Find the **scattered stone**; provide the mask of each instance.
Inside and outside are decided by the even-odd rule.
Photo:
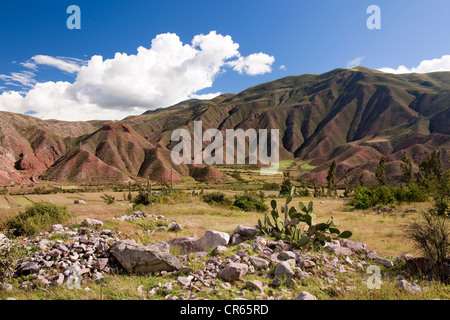
[[[238,234],[249,239],[254,236],[258,233],[258,229],[241,225],[240,225],[234,230],[234,234]]]
[[[319,300],[315,296],[305,291],[303,291],[293,300]]]
[[[265,246],[267,243],[268,242],[267,239],[261,236],[256,236],[253,238],[253,242],[262,245],[260,246]]]
[[[86,227],[94,227],[94,228],[98,227],[103,226],[103,222],[102,221],[95,219],[87,218],[83,221],[83,225]]]
[[[354,253],[358,255],[365,254],[367,253],[367,247],[365,243],[362,243],[353,241],[346,239],[341,239],[340,242],[340,246],[342,247],[351,249]]]
[[[368,258],[372,260],[376,259],[378,257],[375,250],[371,250],[373,251],[370,251],[367,255]]]
[[[280,263],[279,263],[276,267],[274,271],[275,276],[281,277],[286,276],[290,277],[294,275],[294,273],[289,262],[285,261]]]
[[[98,272],[95,272],[92,278],[93,281],[98,284],[104,282],[105,280],[105,279],[102,273]]]
[[[295,287],[296,285],[296,283],[294,279],[290,278],[288,278],[284,283],[285,286],[288,287]]]
[[[257,269],[261,269],[265,268],[269,266],[269,262],[266,260],[262,258],[255,256],[251,256],[250,255],[249,260],[253,266]]]
[[[167,293],[172,291],[172,282],[168,282],[166,283],[162,286],[162,290]]]
[[[378,257],[374,259],[374,262],[382,265],[389,268],[393,268],[394,267],[394,263],[390,260],[385,258],[382,258]]]
[[[282,252],[278,254],[278,259],[283,261],[291,259],[296,259],[296,257],[297,257],[295,253],[291,251],[282,251]]]
[[[5,283],[1,283],[0,285],[0,289],[4,291],[7,291],[8,292],[13,290],[13,286],[11,284]]]
[[[224,269],[221,270],[219,274],[219,278],[223,279],[230,282],[238,280],[242,280],[245,275],[247,274],[248,270],[248,266],[249,265],[240,263],[231,262],[226,265]]]
[[[399,288],[402,290],[407,291],[413,293],[419,293],[422,291],[420,287],[416,284],[407,282],[406,280],[400,280],[396,285],[395,287]]]
[[[262,295],[264,292],[263,285],[261,281],[255,280],[251,281],[247,281],[246,283],[246,287],[251,289],[255,289],[259,291]]]
[[[273,280],[272,281],[269,286],[276,289],[276,288],[280,287],[282,283],[281,282],[281,281],[278,276],[275,276]]]
[[[215,254],[219,255],[228,251],[228,248],[225,246],[220,245],[216,247],[214,251],[215,253]]]
[[[52,225],[50,229],[50,232],[59,233],[60,233],[64,232],[64,228],[62,224],[54,224],[56,225]]]
[[[177,278],[177,280],[181,285],[185,287],[190,287],[188,286],[192,283],[191,282],[194,278],[193,276],[183,277],[181,277],[181,276]]]
[[[194,251],[194,243],[197,239],[193,237],[180,237],[171,240],[167,243],[173,248],[177,248],[178,249],[180,254],[186,254]]]
[[[316,266],[315,262],[310,260],[300,260],[298,264],[300,267],[305,268],[312,268]]]
[[[219,245],[223,245],[224,246],[228,245],[230,238],[229,234],[226,233],[213,230],[208,230],[203,237],[195,241],[194,240],[193,246],[195,251],[209,251]]]
[[[167,227],[169,231],[175,231],[173,232],[181,231],[182,229],[182,228],[181,224],[180,224],[176,222],[172,222],[167,226],[169,227]]]
[[[17,272],[19,276],[25,276],[31,274],[37,273],[39,271],[39,267],[36,263],[32,262],[26,262],[20,266]]]

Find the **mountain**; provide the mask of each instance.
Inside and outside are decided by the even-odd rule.
[[[416,166],[435,148],[443,148],[443,165],[449,166],[450,136],[450,72],[395,75],[360,67],[349,69],[338,69],[319,75],[308,74],[288,77],[256,86],[237,94],[226,94],[210,100],[188,100],[168,108],[149,111],[142,115],[128,117],[118,122],[91,121],[78,123],[54,121],[43,121],[29,116],[0,113],[0,158],[5,159],[0,168],[0,183],[7,181],[22,181],[39,175],[42,179],[82,182],[88,177],[93,180],[103,177],[107,180],[121,180],[148,176],[168,181],[171,171],[174,181],[180,180],[182,176],[190,175],[200,181],[205,174],[213,181],[220,181],[220,173],[213,167],[186,165],[178,166],[172,165],[169,152],[176,143],[170,141],[172,131],[183,128],[193,132],[194,121],[202,121],[204,130],[209,128],[228,129],[280,129],[280,155],[282,159],[297,159],[312,165],[314,169],[303,173],[304,179],[322,184],[326,182],[326,173],[332,161],[337,160],[337,179],[342,179],[347,174],[353,184],[362,172],[369,179],[373,179],[375,168],[382,154],[387,157],[387,175],[393,179],[391,183],[400,181],[401,173],[399,165],[404,151],[409,153]]]

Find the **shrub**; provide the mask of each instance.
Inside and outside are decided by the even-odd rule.
[[[356,187],[354,197],[351,203],[356,209],[367,209],[373,206],[374,204],[374,199],[373,192],[372,190],[367,188],[368,187],[364,187],[358,186],[360,187]]]
[[[105,202],[105,203],[109,205],[114,204],[116,200],[114,196],[106,194],[102,195],[101,197]]]
[[[230,206],[234,203],[233,202],[232,198],[228,196],[221,192],[217,191],[218,192],[207,193],[209,194],[202,195],[202,201],[203,201],[211,205],[215,205]]]
[[[426,188],[420,186],[414,183],[408,185],[408,197],[407,202],[424,202],[428,201],[429,197],[429,195],[426,189]]]
[[[450,225],[447,218],[438,216],[434,210],[427,213],[422,213],[421,217],[408,223],[404,228],[405,236],[413,242],[416,248],[422,252],[426,258],[430,259],[432,264],[431,268],[435,270],[438,276],[442,280],[444,280],[444,263],[445,259],[450,253]]]
[[[394,203],[395,199],[393,193],[392,193],[390,188],[385,186],[381,186],[375,189],[374,190],[374,197],[373,201],[376,202],[373,204],[378,204],[389,205]]]
[[[268,210],[268,208],[264,201],[262,197],[253,192],[251,193],[247,192],[243,195],[237,195],[235,196],[235,200],[233,204],[233,206],[237,207],[244,211],[248,212],[249,211],[253,211],[264,212]]]
[[[11,234],[15,236],[32,236],[45,229],[48,229],[51,225],[63,223],[70,219],[71,216],[68,212],[67,207],[55,205],[55,204],[40,202],[26,208],[24,212],[22,212],[17,216],[7,221],[6,226]]]

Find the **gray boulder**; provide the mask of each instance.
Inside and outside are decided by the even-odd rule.
[[[197,239],[193,237],[179,237],[171,240],[167,243],[173,248],[176,248],[179,252],[181,254],[186,254],[194,251],[194,243]]]
[[[240,225],[234,230],[234,234],[238,234],[244,237],[249,238],[250,238],[256,235],[258,231],[258,229],[242,225]]]
[[[315,296],[305,291],[303,291],[293,300],[319,300]]]
[[[111,253],[121,265],[127,271],[139,274],[147,274],[162,271],[172,271],[181,269],[184,265],[177,258],[168,252],[162,251],[156,246],[145,246],[141,244],[137,244],[133,241],[129,240],[124,240],[116,243],[111,249]]]
[[[257,269],[261,269],[265,268],[269,266],[269,262],[266,260],[262,258],[255,256],[251,256],[250,255],[249,260],[253,266]]]
[[[294,273],[289,263],[290,262],[284,261],[277,265],[274,271],[275,276],[280,277],[287,276],[289,277],[294,275]]]
[[[52,225],[50,229],[51,232],[60,233],[64,232],[64,228],[62,224],[54,224],[56,225]]]
[[[204,235],[204,236],[194,242],[193,245],[195,251],[209,251],[220,245],[224,246],[228,245],[228,244],[230,240],[230,235],[227,233],[217,231],[213,230],[208,230]]]
[[[343,247],[348,248],[354,252],[354,253],[359,255],[362,254],[366,254],[367,252],[367,247],[365,243],[357,242],[346,239],[342,239],[341,241],[340,239],[340,246]]]
[[[394,267],[394,263],[391,260],[383,258],[377,257],[373,260],[376,264],[377,263],[389,268],[393,268]]]
[[[83,221],[83,225],[87,227],[98,227],[103,226],[103,222],[99,220],[95,219],[87,218]]]
[[[248,266],[247,264],[231,262],[224,267],[219,274],[219,278],[229,282],[240,280],[242,280],[247,273],[248,271]]]

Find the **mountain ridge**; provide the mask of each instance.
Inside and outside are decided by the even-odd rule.
[[[332,160],[337,160],[338,181],[347,174],[354,185],[361,172],[368,176],[372,176],[381,155],[387,156],[387,174],[393,177],[393,183],[401,179],[399,164],[404,150],[410,154],[416,166],[435,148],[443,149],[443,163],[447,167],[450,148],[450,72],[396,75],[360,67],[348,69],[335,69],[323,74],[309,74],[287,77],[254,86],[236,94],[224,94],[210,100],[191,99],[167,108],[148,111],[141,115],[130,116],[120,121],[95,121],[70,123],[56,120],[42,120],[28,116],[2,112],[0,118],[0,160],[4,160],[0,166],[0,185],[10,182],[21,183],[37,178],[59,181],[81,181],[55,172],[70,172],[72,164],[63,160],[75,157],[80,162],[85,157],[100,167],[85,174],[95,175],[105,174],[108,179],[119,181],[147,177],[168,179],[168,172],[172,171],[176,182],[189,175],[198,177],[200,171],[188,166],[178,168],[172,164],[168,156],[175,143],[170,141],[172,132],[177,129],[188,129],[192,134],[194,121],[202,121],[204,130],[211,128],[226,129],[280,129],[280,158],[285,159],[297,159],[315,166],[313,170],[303,173],[303,178],[321,184],[325,183],[326,172]],[[219,173],[208,170],[213,181],[218,181]],[[81,140],[84,151],[75,151]]]

